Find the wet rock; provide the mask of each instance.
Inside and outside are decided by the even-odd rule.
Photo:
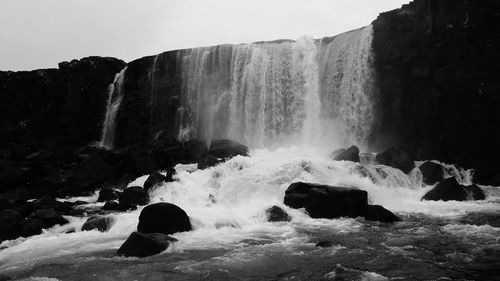
[[[150,174],[146,181],[144,182],[143,187],[146,191],[149,191],[149,189],[166,181],[167,179],[166,177],[161,174],[157,172],[153,172],[155,173]]]
[[[33,208],[38,209],[52,209],[62,214],[68,214],[72,209],[72,203],[61,202],[53,198],[48,196],[45,196],[41,198],[33,201],[32,204],[33,204]]]
[[[290,216],[281,208],[277,206],[273,206],[266,210],[267,220],[270,222],[287,222],[291,220]]]
[[[20,230],[19,223],[23,220],[24,216],[20,213],[14,210],[8,209],[0,211],[0,241],[13,239],[18,237],[21,235]]]
[[[133,232],[121,246],[117,252],[117,255],[129,257],[144,257],[153,255],[158,254],[162,252],[168,248],[171,243],[172,243],[178,240],[167,235],[159,233],[147,233]]]
[[[139,219],[138,227],[137,228],[139,232],[148,233],[155,233],[172,234],[178,232],[189,231],[192,229],[188,215],[179,207],[173,204],[167,203],[156,203],[147,206],[142,210]]]
[[[474,184],[475,185],[463,186],[465,189],[468,195],[468,198],[471,200],[483,200],[485,199],[485,195],[481,188],[478,186]]]
[[[20,222],[20,228],[22,236],[27,237],[35,235],[41,234],[44,227],[44,222],[41,220],[37,218],[29,218]]]
[[[354,145],[350,147],[342,152],[341,152],[336,156],[333,159],[337,161],[345,161],[360,162],[359,153],[358,147],[354,146]]]
[[[366,208],[368,204],[367,199],[368,195],[366,191],[357,189],[316,184],[299,182],[295,182],[289,186],[285,193],[284,204],[292,208],[305,208],[312,218],[326,218],[353,217],[363,216]]]
[[[451,177],[442,181],[429,191],[422,197],[422,200],[432,200],[436,201],[441,200],[445,201],[454,200],[459,201],[463,201],[467,200],[468,195],[465,189],[457,182],[455,178]]]
[[[198,164],[197,168],[200,169],[204,169],[218,165],[220,163],[224,162],[224,160],[223,159],[219,159],[214,156],[210,155],[208,155],[208,156],[201,160]]]
[[[225,139],[221,139],[219,140],[213,140],[210,145],[208,152],[208,154],[217,158],[221,158],[226,159],[231,158],[238,155],[248,156],[248,147],[237,142],[231,140]]]
[[[116,191],[112,189],[106,188],[108,189],[101,189],[99,192],[99,196],[97,200],[97,202],[104,202],[118,199],[118,195]]]
[[[379,205],[368,205],[366,209],[364,216],[366,220],[374,221],[378,221],[382,222],[389,223],[400,221],[400,219],[390,211]]]
[[[84,223],[81,229],[83,231],[88,231],[96,229],[97,230],[101,232],[106,232],[111,226],[114,220],[110,217],[91,217]]]
[[[444,179],[444,175],[443,168],[441,165],[430,161],[427,161],[418,167],[421,172],[423,177],[423,183],[427,185],[431,185]]]
[[[30,214],[27,218],[30,219],[30,218],[39,219],[43,222],[43,228],[47,228],[51,227],[55,225],[63,225],[69,222],[53,209],[39,209]]]
[[[334,242],[330,241],[321,241],[317,243],[316,242],[315,247],[317,247],[326,248],[331,247],[335,245]]]
[[[384,165],[389,166],[400,169],[405,173],[409,173],[415,166],[414,162],[412,158],[409,153],[400,147],[391,147],[385,151],[377,154],[375,158],[378,163]]]
[[[149,196],[147,192],[142,187],[138,186],[133,186],[125,189],[119,196],[119,204],[122,206],[129,206],[146,205],[149,201]]]
[[[15,188],[13,187],[19,186],[25,183],[28,177],[29,171],[20,167],[10,167],[0,171],[0,193],[3,193],[10,189]]]
[[[185,162],[192,163],[197,162],[204,158],[208,155],[208,150],[206,142],[201,140],[194,139],[186,142],[182,143],[182,145],[184,148],[183,158]]]
[[[124,211],[124,208],[116,201],[107,201],[102,208],[102,210],[113,211]]]

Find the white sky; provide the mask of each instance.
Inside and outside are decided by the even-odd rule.
[[[27,70],[41,68],[57,67],[58,62],[93,55],[116,57],[127,61],[169,50],[227,43],[239,43],[280,39],[295,39],[302,35],[310,35],[316,38],[330,36],[367,25],[376,18],[379,13],[397,8],[410,0],[0,0],[0,70]]]

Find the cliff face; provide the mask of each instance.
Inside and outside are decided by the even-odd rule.
[[[131,62],[127,65],[127,70],[125,74],[123,89],[124,92],[123,99],[117,118],[116,139],[116,147],[123,147],[133,145],[142,145],[149,144],[154,138],[156,133],[163,131],[167,135],[173,138],[177,138],[177,129],[175,120],[180,103],[181,89],[182,85],[180,77],[180,67],[176,58],[178,51],[171,51],[154,56],[145,57]]]
[[[500,118],[496,117],[500,109],[500,2],[493,0],[460,1],[456,0],[416,0],[400,9],[381,14],[373,23],[373,36],[372,47],[375,59],[376,93],[376,118],[371,140],[373,150],[378,151],[392,145],[404,145],[419,159],[436,159],[478,169],[476,176],[479,182],[500,184],[500,176],[490,168],[500,165],[500,153],[495,148],[500,142]],[[8,154],[12,144],[20,143],[52,150],[58,147],[74,148],[99,140],[103,122],[109,86],[115,76],[125,65],[124,61],[108,58],[92,57],[60,64],[59,68],[24,72],[0,72],[0,129],[2,133],[1,151]],[[159,134],[163,138],[177,138],[182,115],[190,114],[182,111],[183,95],[191,81],[183,81],[182,58],[187,50],[179,50],[142,58],[128,63],[123,82],[123,99],[116,118],[115,144],[118,148],[149,145]],[[207,61],[218,62],[208,66],[207,71],[216,66],[221,69],[231,69],[226,57],[215,51],[208,54]],[[227,85],[227,81],[216,76],[203,79]]]
[[[497,166],[500,154],[496,148],[500,141],[500,119],[498,115],[500,108],[500,2],[492,0],[461,1],[453,0],[417,0],[399,9],[381,14],[373,23],[374,37],[372,44],[375,56],[377,81],[379,90],[378,105],[379,118],[372,139],[374,146],[378,148],[389,145],[401,144],[412,150],[418,159],[436,159],[478,169],[476,176],[478,180],[500,183],[500,179],[493,174],[488,167]]]
[[[89,57],[59,64],[59,69],[50,69],[16,72],[5,71],[0,73],[0,130],[2,134],[1,147],[5,147],[10,143],[23,143],[29,146],[54,148],[67,146],[76,147],[98,140],[101,132],[107,97],[107,89],[117,72],[124,67],[125,63],[120,60],[112,58]]]

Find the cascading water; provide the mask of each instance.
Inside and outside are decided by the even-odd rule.
[[[108,98],[106,108],[105,118],[103,124],[101,139],[98,143],[98,146],[107,149],[112,149],[114,145],[114,141],[116,124],[116,117],[121,103],[123,98],[123,83],[127,67],[126,67],[115,75],[114,81],[109,85],[108,92]]]
[[[209,141],[213,138],[230,138],[254,147],[280,146],[285,143],[294,144],[306,143],[310,144],[327,143],[339,146],[354,143],[363,146],[369,135],[373,118],[373,81],[370,56],[372,27],[367,27],[317,42],[309,37],[303,37],[296,41],[269,42],[237,45],[225,45],[192,49],[179,52],[178,57],[179,63],[182,67],[182,105],[180,109],[179,139],[197,136]]]
[[[407,174],[397,169],[375,163],[371,154],[360,162],[335,161],[328,157],[332,145],[364,144],[370,133],[373,117],[374,88],[371,66],[370,49],[372,29],[368,27],[318,41],[306,36],[296,41],[227,45],[178,51],[177,59],[181,69],[181,104],[177,112],[178,137],[182,140],[198,137],[208,140],[227,137],[252,146],[249,157],[238,156],[210,168],[199,170],[196,164],[176,166],[175,180],[149,189],[151,203],[166,202],[178,205],[190,216],[193,231],[172,234],[179,240],[164,253],[141,260],[114,257],[116,250],[137,227],[141,207],[134,211],[104,214],[114,220],[108,232],[80,231],[86,218],[67,217],[71,224],[50,228],[40,235],[3,242],[0,246],[0,270],[24,277],[54,276],[66,280],[89,279],[89,270],[93,272],[92,279],[153,280],[263,280],[341,280],[390,280],[382,275],[401,280],[415,280],[417,275],[426,280],[437,280],[444,276],[457,277],[456,267],[461,275],[467,267],[497,268],[498,262],[493,253],[499,253],[499,225],[476,224],[476,217],[494,222],[500,212],[500,193],[497,187],[484,187],[488,200],[459,202],[421,201],[421,197],[433,187],[424,185],[418,168]],[[311,219],[304,210],[291,209],[283,204],[285,189],[296,180],[367,190],[370,204],[380,204],[399,215],[403,221],[393,225],[369,222],[361,218]],[[125,68],[116,77],[110,88],[101,146],[112,149],[116,116],[122,97]],[[291,216],[291,222],[267,222],[266,209],[274,205],[279,206]],[[471,184],[471,173],[440,162],[445,168],[445,177],[455,177],[462,184]],[[152,103],[160,101],[163,93],[155,88],[160,59],[156,56],[150,71]],[[100,209],[104,203],[95,202],[98,196],[70,199],[89,201],[81,208]],[[335,243],[327,249],[314,247],[315,242],[332,239]],[[129,186],[142,186],[147,175],[130,182]],[[462,241],[471,247],[456,247]],[[396,270],[393,264],[405,264]]]

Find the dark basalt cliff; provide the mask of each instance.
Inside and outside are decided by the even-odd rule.
[[[8,71],[0,71],[0,130],[2,137],[0,141],[0,148],[6,148],[11,143],[23,143],[29,146],[53,148],[78,147],[99,139],[101,131],[108,94],[108,88],[114,77],[125,65],[123,61],[113,58],[89,57],[79,60],[60,63],[58,69],[43,69],[39,70],[14,72]]]
[[[176,119],[177,113],[181,100],[181,89],[182,85],[180,77],[180,67],[176,58],[178,51],[170,51],[154,56],[150,56],[135,60],[127,64],[123,87],[123,99],[117,116],[116,141],[115,143],[117,147],[124,147],[132,145],[147,145],[153,140],[156,134],[162,131],[166,133],[169,137],[176,138],[177,136]]]
[[[379,149],[385,146],[399,144],[404,145],[413,152],[418,159],[437,159],[467,167],[477,168],[475,177],[478,182],[500,184],[500,175],[496,175],[495,167],[499,167],[500,153],[497,148],[500,143],[500,46],[500,2],[495,0],[477,0],[469,1],[447,0],[417,0],[399,9],[381,14],[373,23],[374,36],[373,47],[375,55],[377,80],[379,89],[379,117],[373,136],[373,144]]]
[[[38,196],[51,188],[55,182],[65,187],[72,186],[86,175],[100,172],[98,180],[81,184],[87,191],[108,180],[111,174],[118,180],[122,174],[111,169],[98,168],[93,170],[95,161],[106,167],[119,164],[117,171],[127,170],[131,177],[174,163],[180,159],[151,161],[160,154],[170,155],[170,145],[181,151],[190,150],[172,139],[177,138],[183,90],[191,81],[182,81],[180,59],[185,49],[137,59],[127,64],[117,59],[92,57],[59,64],[59,68],[24,72],[0,72],[0,181],[2,190],[12,190],[20,186],[39,190],[31,195]],[[373,23],[373,49],[375,61],[377,116],[371,139],[373,150],[380,151],[392,145],[403,145],[417,159],[435,159],[477,170],[475,182],[500,185],[500,173],[494,169],[500,165],[500,152],[496,149],[500,141],[500,119],[497,115],[500,110],[500,2],[493,0],[417,0],[399,9],[381,14]],[[98,141],[101,133],[108,95],[108,88],[115,76],[126,65],[122,88],[123,99],[116,117],[115,145],[119,150],[112,153],[98,150],[75,150],[80,147]],[[229,60],[219,50],[227,46],[217,46],[209,56],[218,56],[217,69],[229,69]],[[215,76],[210,79],[226,86],[228,75]],[[60,177],[64,170],[73,181]],[[87,155],[97,155],[97,160]],[[151,143],[156,150],[150,150]],[[128,150],[126,157],[121,154]]]

